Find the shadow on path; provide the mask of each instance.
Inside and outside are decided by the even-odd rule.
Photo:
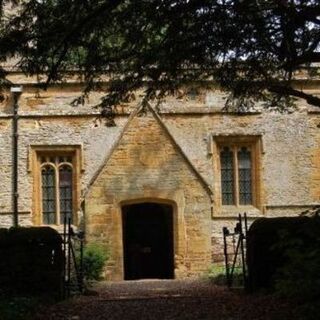
[[[250,296],[238,291],[230,291],[223,287],[214,285],[208,281],[200,280],[141,280],[137,281],[115,282],[100,282],[94,288],[96,295],[76,297],[53,306],[48,309],[42,311],[33,319],[38,320],[86,320],[90,319],[129,320],[163,320],[167,319],[178,320],[187,320],[191,319],[202,320],[260,320],[277,320],[294,319],[290,313],[290,307],[284,302],[270,296]]]

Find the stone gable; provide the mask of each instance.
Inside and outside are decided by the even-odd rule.
[[[165,203],[173,205],[174,235],[174,255],[175,277],[189,276],[206,270],[210,262],[210,226],[211,202],[208,190],[204,186],[197,173],[183,155],[168,133],[161,125],[157,118],[151,111],[145,116],[140,117],[137,115],[132,118],[116,147],[103,168],[90,188],[86,198],[86,223],[88,240],[106,243],[110,248],[112,256],[109,272],[112,279],[123,279],[122,215],[121,209],[124,204],[146,202]]]

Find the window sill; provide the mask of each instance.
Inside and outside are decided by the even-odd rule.
[[[55,230],[60,233],[63,233],[64,231],[64,225],[62,224],[46,224],[42,223],[38,226],[43,227],[49,227]],[[78,226],[73,224],[71,224],[71,226],[74,232],[77,232],[78,228]],[[68,226],[67,227],[68,229]]]
[[[214,208],[212,216],[212,219],[231,219],[238,218],[239,214],[244,215],[242,214],[246,213],[248,218],[252,218],[253,219],[257,218],[264,217],[263,211],[252,205],[248,205],[238,206],[231,205],[227,206],[228,205],[218,208]]]

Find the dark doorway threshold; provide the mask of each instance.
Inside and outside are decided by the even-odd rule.
[[[125,280],[150,279],[173,279],[174,275],[173,242],[173,210],[171,205],[148,202],[122,206],[123,236],[124,258],[124,272]]]

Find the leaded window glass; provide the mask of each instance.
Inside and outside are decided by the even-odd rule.
[[[73,174],[72,157],[68,156],[43,156],[39,157],[41,168],[42,202],[42,213],[43,217],[42,220],[44,224],[62,224],[65,218],[70,218],[72,222],[73,212]]]
[[[68,218],[72,219],[72,169],[70,166],[64,165],[59,168],[59,180],[60,212],[60,223],[64,223],[65,218],[70,219]]]
[[[251,155],[251,151],[246,148],[241,148],[238,152],[238,172],[239,194],[239,204],[244,205],[251,204],[252,202],[252,174]]]
[[[252,148],[248,145],[238,145],[235,143],[228,145],[220,146],[220,158],[221,180],[221,197],[222,205],[253,205],[253,176],[252,153]]]
[[[43,223],[48,224],[56,224],[56,182],[55,169],[51,166],[47,165],[42,168],[41,174],[42,180],[42,205],[43,219]]]
[[[233,166],[234,168],[233,161],[233,153],[230,149],[225,147],[221,152],[220,154],[221,166],[221,178],[222,200],[222,204],[225,205],[230,205],[234,204],[234,173]]]

